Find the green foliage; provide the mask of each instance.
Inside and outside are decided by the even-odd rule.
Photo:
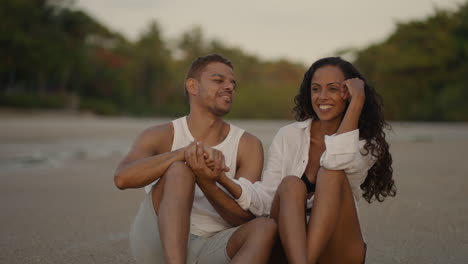
[[[36,108],[49,109],[63,109],[66,105],[68,98],[64,96],[56,95],[41,95],[34,93],[20,93],[16,94],[0,94],[0,105],[5,107],[18,108],[28,108],[32,109]]]
[[[188,107],[184,93],[184,78],[191,61],[197,57],[211,53],[220,53],[234,62],[236,78],[240,84],[234,108],[230,116],[234,118],[289,118],[292,99],[297,90],[296,86],[305,69],[302,65],[293,64],[287,61],[265,62],[234,47],[228,47],[218,40],[206,40],[201,29],[196,27],[184,33],[174,42],[171,49],[161,36],[161,30],[156,22],[151,22],[141,36],[134,42],[130,42],[118,34],[112,32],[82,11],[73,9],[72,2],[62,0],[49,1],[7,0],[6,4],[0,6],[0,58],[6,63],[0,64],[0,106],[36,108],[50,107],[35,98],[35,94],[57,95],[56,98],[62,98],[61,104],[55,104],[57,108],[67,107],[67,94],[79,95],[79,109],[92,111],[98,114],[109,115],[118,114],[139,115],[179,116],[188,113]]]
[[[424,20],[398,24],[396,31],[385,41],[371,46],[356,53],[357,58],[355,62],[384,98],[387,117],[394,119],[417,120],[445,120],[468,121],[468,111],[462,100],[468,93],[466,86],[468,79],[468,17],[468,2],[455,11],[450,12],[436,9],[435,14]]]
[[[306,69],[303,65],[290,62],[286,60],[265,61],[238,48],[228,46],[219,40],[206,40],[200,27],[192,28],[170,43],[162,38],[161,30],[156,22],[152,22],[136,41],[129,41],[119,34],[111,31],[86,13],[74,8],[72,0],[5,0],[0,7],[0,95],[0,106],[27,108],[70,108],[70,98],[77,97],[78,106],[71,107],[106,115],[122,114],[137,115],[179,116],[188,113],[183,81],[190,62],[198,56],[219,52],[233,62],[238,86],[230,118],[269,118],[286,119],[292,117],[293,100]],[[413,120],[445,120],[468,121],[468,105],[462,101],[468,94],[468,4],[464,4],[456,11],[436,10],[434,14],[425,20],[398,24],[396,31],[385,41],[357,51],[343,49],[341,53],[355,53],[355,62],[384,98],[387,118]]]
[[[81,102],[80,106],[81,110],[89,110],[97,114],[104,115],[115,115],[119,113],[116,105],[111,101],[103,99],[85,98]]]

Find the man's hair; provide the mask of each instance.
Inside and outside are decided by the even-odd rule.
[[[213,54],[209,55],[196,58],[192,63],[186,75],[184,82],[184,92],[188,100],[188,94],[187,90],[185,86],[186,81],[190,78],[200,80],[200,78],[201,74],[207,65],[217,62],[222,63],[228,66],[232,69],[234,69],[233,65],[232,64],[229,60],[218,54]]]

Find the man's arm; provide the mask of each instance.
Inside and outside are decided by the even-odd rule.
[[[218,177],[197,177],[197,183],[211,204],[224,220],[233,226],[238,226],[254,218],[254,215],[249,212],[242,209],[233,198],[228,195],[216,185],[216,180],[222,184],[224,182],[236,184],[222,172]],[[261,142],[254,136],[246,132],[245,132],[241,138],[239,144],[237,156],[237,167],[235,178],[237,179],[241,177],[245,178],[253,182],[260,180],[263,166],[263,148]]]
[[[159,178],[173,162],[180,160],[184,160],[184,148],[170,152],[173,136],[173,128],[172,123],[162,125],[147,129],[141,133],[124,159],[119,164],[114,175],[114,183],[119,189],[138,188],[146,186]]]

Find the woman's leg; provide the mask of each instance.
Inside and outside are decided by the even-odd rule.
[[[288,176],[284,178],[279,186],[272,204],[271,217],[277,221],[281,242],[289,263],[307,263],[306,240],[305,209],[306,195],[306,188],[301,179],[295,176]]]
[[[318,262],[323,263],[362,263],[365,255],[364,245],[357,214],[355,202],[353,196],[346,174],[342,171],[332,171],[321,168],[318,173],[317,178],[317,187],[309,223],[307,229],[307,255],[308,263],[314,263]]]

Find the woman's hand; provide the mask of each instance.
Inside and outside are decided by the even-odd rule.
[[[364,106],[365,98],[365,85],[364,81],[359,78],[352,78],[345,80],[342,84],[342,91],[341,95],[344,100],[348,100],[349,104],[344,117],[336,133],[337,135],[354,130],[358,128],[359,121],[362,110]]]
[[[364,81],[358,78],[352,78],[344,81],[342,84],[343,89],[342,90],[341,95],[344,100],[349,100],[350,103],[352,100],[357,101],[364,103],[365,99],[365,92],[364,88],[365,84]]]

